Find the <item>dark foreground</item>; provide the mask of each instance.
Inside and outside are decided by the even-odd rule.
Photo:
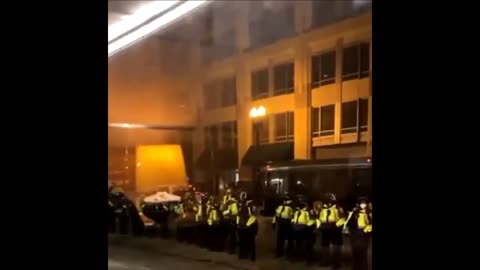
[[[303,262],[292,263],[282,259],[275,259],[270,256],[262,256],[254,263],[247,261],[239,261],[236,256],[218,252],[213,252],[193,246],[177,243],[176,241],[163,239],[133,238],[118,236],[109,236],[109,270],[116,270],[124,269],[137,270],[173,270],[177,269],[182,270],[206,269],[217,270],[298,270],[326,270],[331,268],[315,266],[306,266]],[[340,269],[345,270],[350,269],[349,265],[346,265]]]

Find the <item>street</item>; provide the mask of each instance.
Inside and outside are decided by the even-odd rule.
[[[147,253],[133,249],[115,247],[109,246],[108,267],[109,270],[175,270],[190,270],[194,269],[203,270],[230,270],[235,269],[230,267],[208,262],[204,262],[175,257],[173,256],[165,256],[159,255],[151,256],[151,253]]]

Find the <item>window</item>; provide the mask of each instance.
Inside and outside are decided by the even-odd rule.
[[[334,135],[334,131],[335,109],[335,105],[331,105],[323,106],[319,108],[313,108],[312,113],[312,136],[314,137],[325,136],[329,136]]]
[[[336,55],[335,51],[330,52],[315,56],[312,57],[312,80],[311,78],[312,89],[321,86],[330,84],[335,83],[336,65]]]
[[[235,76],[234,78],[226,79],[221,81],[221,87],[222,85],[221,94],[221,103],[222,107],[226,107],[235,105],[236,103],[236,81]]]
[[[204,91],[204,106],[206,110],[214,109],[218,107],[218,93],[219,89],[217,83],[211,82],[212,83],[205,84],[203,89]]]
[[[205,127],[205,144],[207,149],[211,148],[215,149],[218,148],[218,132],[219,130],[217,126],[212,125],[212,126]]]
[[[361,132],[364,132],[368,130],[368,106],[369,106],[367,97],[359,100],[359,123]]]
[[[368,127],[368,98],[363,98],[358,100],[342,103],[342,134],[352,133],[357,132],[357,128],[359,127],[361,132],[367,131]]]
[[[288,64],[283,64],[275,66],[274,69],[274,85],[273,94],[276,95],[291,93],[293,92],[294,88],[294,64],[292,63],[286,63]]]
[[[250,7],[249,16],[251,19],[249,27],[250,41],[250,46],[252,49],[261,47],[270,44],[287,37],[295,35],[294,12],[294,6],[288,1],[278,1],[272,4],[272,1],[250,1]]]
[[[236,121],[232,121],[230,122],[226,122],[222,123],[221,127],[222,131],[221,130],[222,144],[222,148],[229,148],[229,149],[238,147],[237,146],[237,125]]]
[[[294,113],[292,112],[287,112],[285,113],[275,114],[275,141],[278,142],[286,141],[290,141],[294,139]]]
[[[268,95],[268,76],[269,78],[268,69],[266,68],[252,73],[252,98],[253,100],[267,97]]]
[[[260,144],[264,144],[269,142],[269,124],[268,119],[262,119],[264,120],[256,121],[254,122],[252,131],[253,133],[253,137],[252,141],[254,145]]]
[[[351,46],[343,49],[343,81],[345,81],[367,77],[369,76],[369,43],[363,43],[362,44]]]
[[[357,131],[357,100],[353,101],[342,103],[342,126],[341,133],[344,134],[349,133],[353,133]]]

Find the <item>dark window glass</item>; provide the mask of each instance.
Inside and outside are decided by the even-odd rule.
[[[256,121],[253,123],[253,127],[252,131],[253,133],[253,137],[252,141],[254,145],[259,144],[264,144],[269,142],[269,126],[268,119],[264,119],[262,120]]]
[[[320,109],[320,116],[321,120],[320,129],[320,136],[327,136],[332,135],[334,134],[334,130],[335,110],[335,105],[328,105],[326,106],[322,106]]]
[[[294,113],[292,112],[285,112],[287,113],[283,113],[275,114],[275,141],[278,142],[285,141],[289,141],[294,139]]]
[[[252,84],[252,98],[253,100],[263,98],[268,96],[268,69],[263,69],[252,73],[252,80],[251,78]]]
[[[281,113],[279,114],[275,114],[274,118],[275,120],[275,141],[285,141],[287,138],[287,117],[285,113]]]
[[[364,98],[366,99],[360,99],[359,102],[359,120],[360,130],[363,132],[367,131],[368,127],[368,99]]]
[[[237,121],[232,121],[230,122],[225,122],[221,124],[222,131],[221,136],[222,134],[222,148],[235,148],[237,145],[236,122]]]
[[[222,93],[221,99],[221,103],[223,107],[232,106],[236,104],[236,79],[234,78],[229,78],[231,79],[226,79],[222,81],[222,89],[221,93]]]
[[[320,112],[320,109],[318,108],[312,108],[312,117],[311,115],[312,122],[311,126],[312,130],[312,133],[313,137],[318,137],[320,133],[320,124],[319,126],[320,120],[319,116]]]
[[[287,140],[289,140],[289,141],[294,139],[294,112],[287,112]]]
[[[312,88],[333,83],[335,83],[336,65],[336,55],[335,51],[330,52],[315,56],[312,57]]]
[[[292,63],[287,63],[289,64],[284,64],[278,65],[274,67],[274,90],[273,88],[274,95],[284,94],[293,92],[294,80],[294,64]]]
[[[353,79],[363,78],[369,76],[369,67],[370,63],[369,52],[369,43],[364,43],[348,47],[343,50],[344,54],[343,59],[343,80],[345,81]]]
[[[357,131],[357,101],[350,101],[352,102],[348,102],[342,103],[342,134],[348,133],[352,133]]]
[[[370,51],[369,44],[368,43],[360,45],[360,73],[361,71],[360,77],[363,78],[369,76],[370,61],[370,57],[369,53]]]
[[[320,70],[321,72],[320,77],[321,75],[320,85],[324,85],[328,84],[333,83],[335,82],[336,60],[336,55],[335,51],[333,51],[328,53],[321,55],[321,66]]]
[[[352,47],[344,48],[343,53],[343,80],[347,80],[354,79],[358,78],[359,66],[359,47],[357,46],[350,46]]]

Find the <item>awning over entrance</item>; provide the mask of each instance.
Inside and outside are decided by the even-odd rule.
[[[242,159],[242,166],[255,166],[264,165],[270,162],[285,161],[294,160],[294,146],[293,142],[285,142],[281,143],[267,144],[255,146],[250,146],[245,155]]]
[[[312,170],[318,171],[319,170],[344,169],[348,168],[353,169],[366,169],[372,167],[372,159],[368,157],[362,157],[360,158],[338,158],[315,160],[295,160],[287,162],[276,162],[268,165],[265,169],[266,171],[270,171],[307,170],[305,171]]]
[[[197,168],[204,170],[218,169],[223,170],[236,169],[238,166],[238,157],[236,149],[219,149],[213,150],[205,149],[200,155],[197,160],[196,164]]]

